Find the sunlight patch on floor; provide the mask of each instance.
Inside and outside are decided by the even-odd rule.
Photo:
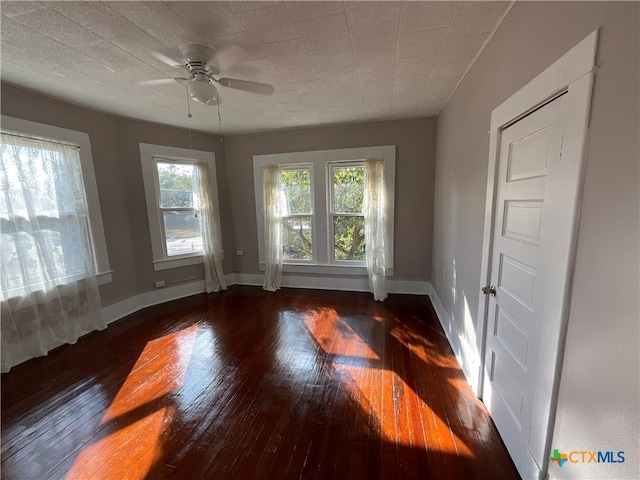
[[[415,448],[433,449],[450,454],[474,458],[474,454],[459,437],[452,432],[447,420],[440,417],[395,372],[385,369],[353,367],[335,365],[336,370],[347,371],[348,375],[340,375],[350,396],[357,401],[360,407],[380,429],[380,437],[388,442]]]
[[[162,442],[159,442],[164,426],[171,423],[173,412],[168,408],[162,408],[136,421],[124,426],[101,440],[90,445],[81,451],[65,480],[116,479],[143,480],[154,463],[162,455]]]
[[[87,479],[126,478],[130,480],[143,480],[162,452],[162,434],[171,424],[175,410],[174,402],[167,396],[182,384],[190,361],[197,334],[197,324],[168,335],[149,341],[102,419],[101,424],[105,437],[83,449],[65,479]]]
[[[102,423],[112,420],[165,395],[181,385],[191,357],[197,331],[197,326],[194,325],[170,335],[164,336],[148,342],[133,368],[103,418]]]
[[[366,359],[379,359],[378,355],[368,346],[346,321],[341,318],[333,308],[322,307],[311,311],[304,315],[304,320],[308,330],[317,344],[328,354],[346,356],[350,355],[350,352],[358,350],[358,357]]]
[[[330,355],[331,376],[338,381],[363,412],[363,428],[377,433],[383,441],[402,446],[431,450],[462,457],[475,458],[473,453],[455,432],[455,428],[450,425],[441,405],[430,405],[404,381],[400,374],[393,370],[333,308],[319,308],[307,311],[303,318],[310,336],[321,350]],[[398,320],[388,334],[418,361],[436,368],[451,369],[452,373],[459,371],[454,356],[439,354],[437,346],[423,336],[414,333]]]

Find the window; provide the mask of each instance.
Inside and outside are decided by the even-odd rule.
[[[284,209],[283,218],[283,259],[288,260],[313,260],[313,200],[311,192],[311,168],[305,168],[287,168],[282,170],[283,202]]]
[[[0,180],[2,186],[0,190],[1,252],[2,287],[0,295],[3,299],[25,295],[36,290],[48,291],[59,285],[64,285],[95,274],[100,285],[110,282],[111,278],[93,168],[89,136],[84,133],[2,116],[2,130]]]
[[[159,207],[162,215],[165,250],[167,257],[198,253],[202,253],[202,237],[199,218],[194,208],[193,187],[193,174],[194,168],[193,164],[174,161],[170,162],[162,159],[154,159],[156,164],[157,182],[160,199]]]
[[[330,164],[329,169],[329,177],[331,181],[330,215],[331,219],[330,223],[333,242],[333,260],[342,261],[366,261],[365,246],[363,205],[364,193],[364,166],[361,162],[357,164]]]
[[[207,164],[213,187],[217,185],[215,170],[215,154],[209,152],[140,143],[140,153],[151,240],[154,269],[161,270],[202,263],[203,241],[199,217],[195,208],[194,193],[194,171],[196,162],[203,162]]]
[[[302,273],[357,274],[366,274],[363,206],[364,190],[364,160],[368,158],[384,158],[386,167],[385,181],[388,195],[387,214],[388,220],[387,257],[389,261],[389,274],[393,274],[393,223],[395,168],[395,146],[384,146],[347,149],[262,155],[254,155],[254,180],[260,269],[265,267],[264,242],[263,191],[262,170],[265,165],[279,165],[282,173],[282,190],[284,209],[283,219],[284,231],[283,271]]]

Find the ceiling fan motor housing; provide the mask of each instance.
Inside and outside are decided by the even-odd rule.
[[[182,58],[182,62],[186,69],[193,75],[206,75],[208,76],[219,73],[212,66],[206,64],[214,57],[214,53],[210,48],[197,44],[188,44],[179,48]]]

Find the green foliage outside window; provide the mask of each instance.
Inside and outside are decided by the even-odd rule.
[[[200,222],[193,208],[193,165],[168,162],[157,162],[157,169],[160,198],[160,204],[162,211],[167,254],[169,256],[188,254],[202,251],[202,238]]]
[[[311,177],[309,169],[297,169],[293,170],[282,170],[282,176],[283,188],[286,200],[285,207],[287,214],[311,214]]]
[[[333,200],[334,258],[338,260],[350,260],[365,261],[364,217],[362,213],[364,193],[364,166],[350,166],[348,167],[332,167]]]
[[[160,190],[160,196],[161,206],[167,208],[193,207],[193,166],[189,165],[170,163],[159,163],[157,167]]]
[[[285,201],[285,208],[283,248],[283,255],[285,259],[311,260],[313,256],[312,231],[311,184],[311,175],[309,169],[282,170],[282,179]]]
[[[335,166],[330,169],[333,192],[333,203],[334,259],[339,260],[350,260],[365,261],[364,217],[362,211],[364,192],[364,166]],[[282,170],[282,181],[284,196],[284,225],[283,254],[285,259],[311,260],[313,256],[312,224],[311,174],[309,168],[299,168]]]

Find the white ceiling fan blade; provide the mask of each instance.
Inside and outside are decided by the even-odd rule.
[[[220,72],[223,72],[229,69],[235,65],[243,61],[248,57],[248,53],[242,48],[236,45],[230,45],[223,47],[217,51],[211,60],[207,64],[207,65],[216,69]]]
[[[274,88],[272,85],[256,82],[238,79],[230,78],[223,77],[218,80],[219,84],[225,87],[244,91],[251,92],[263,95],[270,95],[274,92]]]
[[[167,84],[173,83],[177,81],[188,80],[190,80],[188,78],[178,77],[176,78],[169,78],[157,79],[145,80],[137,81],[136,83],[143,86],[149,86]]]
[[[158,52],[152,52],[152,56],[158,60],[168,65],[173,67],[184,68],[179,61],[176,60],[162,54]]]

